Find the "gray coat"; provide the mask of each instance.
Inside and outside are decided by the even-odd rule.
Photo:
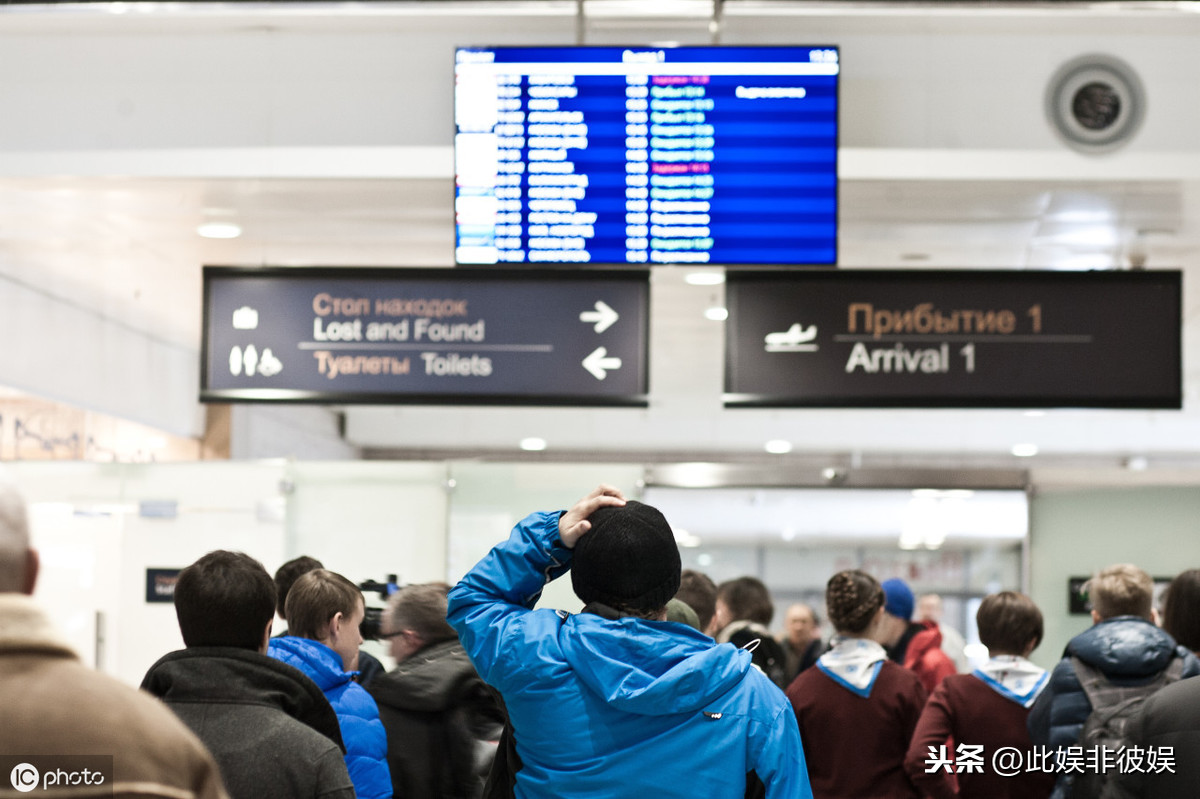
[[[354,799],[355,793],[343,758],[344,752],[337,717],[321,691],[305,674],[272,658],[249,650],[223,647],[199,647],[169,653],[150,668],[140,687],[161,698],[206,745],[218,764],[230,799]]]

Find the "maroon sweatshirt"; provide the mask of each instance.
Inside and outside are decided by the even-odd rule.
[[[859,696],[835,681],[817,666],[802,672],[789,686],[786,693],[792,704],[798,721],[814,799],[915,799],[920,796],[904,769],[904,757],[926,698],[926,692],[913,672],[891,661],[884,661],[868,698]]]
[[[999,749],[1010,746],[1025,754],[1033,748],[1025,725],[1029,710],[1012,700],[1004,697],[974,675],[953,675],[945,679],[931,696],[919,721],[906,757],[906,767],[911,778],[927,796],[937,799],[949,799],[960,796],[966,799],[1046,799],[1055,785],[1055,775],[1020,770],[1015,776],[1000,776],[993,769],[992,754]],[[951,758],[958,744],[983,746],[981,772],[946,773],[944,767],[932,774],[925,774],[930,746],[945,746]],[[956,793],[954,778],[959,786]]]

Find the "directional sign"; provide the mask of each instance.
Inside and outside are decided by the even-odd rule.
[[[572,271],[468,269],[313,269],[205,267],[201,400],[372,403],[646,405],[649,271],[617,269]]]
[[[729,273],[725,404],[729,406],[918,407],[1076,407],[1181,408],[1181,273],[1177,271],[1099,272],[999,271],[803,270]]]

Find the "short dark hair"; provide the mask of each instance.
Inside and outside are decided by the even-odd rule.
[[[427,645],[455,639],[458,635],[446,620],[448,584],[432,583],[405,586],[390,597],[386,614],[388,629],[392,632],[403,630],[411,630],[418,634]]]
[[[1163,611],[1162,626],[1179,644],[1192,651],[1200,651],[1200,569],[1189,569],[1176,576],[1167,587],[1163,597]]]
[[[715,612],[715,602],[717,594],[717,587],[715,583],[707,574],[691,569],[683,569],[681,573],[681,583],[675,597],[691,607],[696,613],[699,619],[701,630],[706,630]]]
[[[724,602],[731,612],[730,622],[747,620],[766,626],[770,625],[774,612],[774,607],[769,591],[764,583],[756,577],[745,576],[722,582],[717,589],[717,598]]]
[[[275,587],[271,577],[260,562],[243,553],[217,550],[205,555],[181,571],[174,590],[174,604],[181,633],[186,647],[224,646],[258,650],[262,645],[267,624],[273,619],[275,610]]]
[[[976,619],[980,642],[988,648],[992,655],[1001,654],[1023,655],[1026,648],[1032,640],[1035,647],[1041,642],[1044,631],[1043,615],[1035,603],[1026,595],[1012,591],[1004,591],[988,595],[982,600],[976,615]]]
[[[321,641],[325,636],[327,623],[339,612],[348,618],[353,615],[359,602],[363,601],[362,592],[356,585],[342,575],[323,569],[316,569],[303,574],[294,583],[285,602],[290,635]]]
[[[276,611],[281,618],[287,621],[285,606],[286,600],[291,588],[299,577],[305,573],[324,567],[322,562],[310,556],[300,556],[286,562],[275,571],[274,579],[277,595]]]

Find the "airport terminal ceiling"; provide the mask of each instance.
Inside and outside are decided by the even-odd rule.
[[[1138,139],[1117,155],[1078,156],[1047,135],[1045,147],[886,147],[854,130],[862,115],[860,94],[880,91],[878,60],[864,74],[864,43],[902,40],[914,15],[922,14],[921,42],[933,41],[940,26],[953,31],[952,55],[998,19],[970,21],[962,3],[938,10],[926,4],[790,4],[774,7],[810,17],[820,37],[842,47],[843,101],[838,267],[842,269],[1184,269],[1184,403],[1181,411],[721,409],[723,323],[705,317],[725,302],[723,284],[695,285],[693,273],[722,276],[723,267],[654,266],[651,277],[649,407],[643,409],[487,408],[398,406],[339,406],[346,441],[369,457],[498,457],[666,461],[721,460],[855,468],[1029,468],[1033,465],[1200,469],[1196,446],[1193,275],[1199,247],[1200,177],[1194,150],[1163,127],[1188,123],[1188,112],[1153,103],[1169,89],[1153,84],[1153,63],[1141,74],[1152,110]],[[0,154],[0,210],[1,278],[97,312],[181,349],[197,350],[200,336],[200,265],[453,267],[452,153],[448,141],[421,150],[430,157],[420,169],[412,168],[413,147],[282,148],[267,174],[253,174],[252,155],[201,150],[188,167],[163,167],[163,149],[83,152],[69,147],[58,163],[79,167],[74,177],[50,170],[54,152]],[[1196,28],[1197,17],[1161,4],[1153,17],[1110,4],[1099,17],[1062,9],[1076,4],[995,4],[1006,37],[1041,27],[1061,38],[1073,27],[1104,33],[1096,42],[1125,55],[1122,25],[1143,22],[1149,37],[1170,37],[1171,25]],[[1014,62],[1011,80],[1029,87],[1038,111],[1050,72]],[[195,226],[204,222],[236,222],[242,235],[231,239],[200,239]],[[635,25],[596,21],[595,38],[628,36]],[[37,21],[0,17],[0,36],[38,29]],[[759,22],[732,12],[724,23],[749,38]],[[282,36],[310,25],[284,13],[276,19]],[[142,110],[132,94],[118,110],[134,122]],[[522,454],[517,445],[524,439],[544,439],[545,451]],[[226,23],[215,13],[204,20],[219,43]],[[968,97],[970,88],[943,75],[947,89]],[[1012,454],[1016,445],[1036,446],[1034,460]],[[928,95],[913,91],[913,114],[920,114]],[[104,32],[106,24],[89,18],[79,25]],[[401,28],[397,17],[385,15],[385,29]],[[685,36],[696,36],[691,22],[679,22]],[[1195,56],[1181,66],[1200,75]],[[649,22],[656,34],[673,23]]]

